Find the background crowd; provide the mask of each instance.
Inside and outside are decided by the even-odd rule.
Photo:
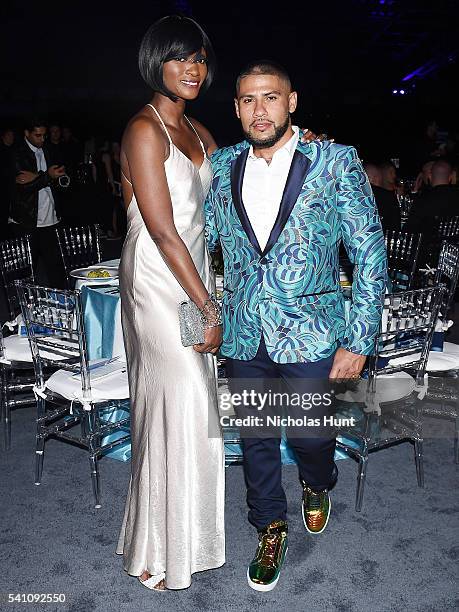
[[[62,286],[62,278],[53,229],[59,224],[74,225],[99,224],[102,239],[117,241],[114,252],[119,252],[126,232],[126,216],[122,200],[120,177],[120,137],[116,140],[90,135],[85,139],[74,133],[72,127],[41,117],[31,117],[20,126],[3,125],[0,134],[0,238],[5,239],[26,234],[31,236],[32,253],[37,266],[40,260],[45,279],[54,286]],[[440,130],[436,121],[430,121],[425,128],[420,128],[418,141],[400,158],[380,159],[376,153],[377,143],[359,149],[374,195],[384,230],[400,230],[423,233],[423,248],[428,249],[429,238],[435,231],[434,217],[451,218],[459,215],[459,196],[458,177],[459,141],[457,131]],[[394,141],[393,151],[404,150]],[[234,143],[240,137],[234,134]]]

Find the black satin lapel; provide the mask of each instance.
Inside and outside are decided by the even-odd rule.
[[[242,200],[242,187],[245,168],[249,152],[249,148],[247,148],[232,162],[231,169],[231,187],[233,203],[236,209],[239,218],[245,232],[249,240],[257,252],[261,254],[261,249],[249,219]]]
[[[308,171],[310,166],[311,160],[298,150],[296,150],[293,157],[283,194],[276,220],[270,234],[268,241],[262,254],[265,255],[274,245],[277,241],[296,203],[298,197],[300,193]]]

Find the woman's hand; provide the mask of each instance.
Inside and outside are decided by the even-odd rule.
[[[204,332],[204,343],[193,345],[194,350],[199,353],[209,353],[216,354],[222,342],[222,326],[218,324],[218,326],[205,329]]]
[[[309,143],[313,141],[314,140],[316,140],[320,142],[324,140],[329,140],[330,142],[334,142],[334,139],[329,138],[327,134],[323,133],[318,136],[312,131],[306,128],[300,128],[303,132],[303,134],[301,138],[301,142],[305,143]]]

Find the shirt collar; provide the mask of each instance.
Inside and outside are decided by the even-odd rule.
[[[42,151],[43,150],[36,147],[29,142],[27,138],[24,138],[25,141],[29,147],[35,154],[40,151]]]
[[[282,155],[286,153],[291,158],[293,158],[298,142],[299,138],[299,126],[292,126],[293,131],[294,133],[290,139],[279,149],[274,153],[273,158],[279,154],[279,152]],[[257,157],[254,153],[253,149],[253,145],[250,145],[248,157],[255,160],[263,158]],[[281,152],[286,152],[282,154]]]

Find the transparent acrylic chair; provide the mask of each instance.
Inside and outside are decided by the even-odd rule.
[[[98,224],[83,226],[64,226],[56,228],[56,233],[66,276],[67,285],[68,289],[73,287],[72,279],[69,273],[74,269],[86,267],[95,264],[100,263],[101,259],[100,236],[100,230]]]
[[[419,254],[422,234],[393,230],[386,230],[384,234],[388,263],[388,270],[389,276],[392,282],[393,291],[400,291],[410,289],[413,282]]]
[[[357,384],[343,393],[337,394],[339,417],[354,418],[354,425],[339,428],[337,446],[359,462],[355,507],[356,511],[361,511],[368,463],[370,453],[403,441],[411,441],[414,445],[416,472],[419,486],[424,486],[422,424],[420,419],[418,399],[425,394],[425,370],[437,318],[444,291],[443,285],[386,295],[380,331],[375,340],[374,352],[368,359],[368,379],[360,379]],[[397,363],[397,357],[403,357],[403,363]]]
[[[9,450],[11,446],[11,410],[15,408],[32,405],[35,401],[32,391],[34,381],[33,372],[32,356],[27,338],[21,336],[16,326],[15,320],[20,312],[19,300],[14,282],[20,279],[34,283],[34,274],[29,239],[28,235],[20,238],[7,240],[0,242],[0,271],[1,283],[8,310],[9,321],[0,323],[0,399],[1,405],[0,418],[3,425],[5,450]],[[3,331],[10,327],[11,334],[4,336]]]
[[[35,390],[37,401],[36,471],[35,483],[40,485],[46,440],[51,436],[61,440],[75,443],[88,451],[93,490],[96,508],[100,508],[100,487],[97,461],[103,452],[126,442],[130,436],[128,429],[129,416],[111,422],[101,413],[108,408],[119,410],[129,396],[128,384],[125,363],[118,363],[101,377],[102,369],[92,369],[96,364],[88,359],[83,312],[79,291],[67,291],[35,286],[18,281],[16,284],[32,353],[35,372]],[[126,433],[112,442],[104,443],[104,437],[116,431]],[[49,378],[45,379],[45,370],[52,367],[56,370]]]

